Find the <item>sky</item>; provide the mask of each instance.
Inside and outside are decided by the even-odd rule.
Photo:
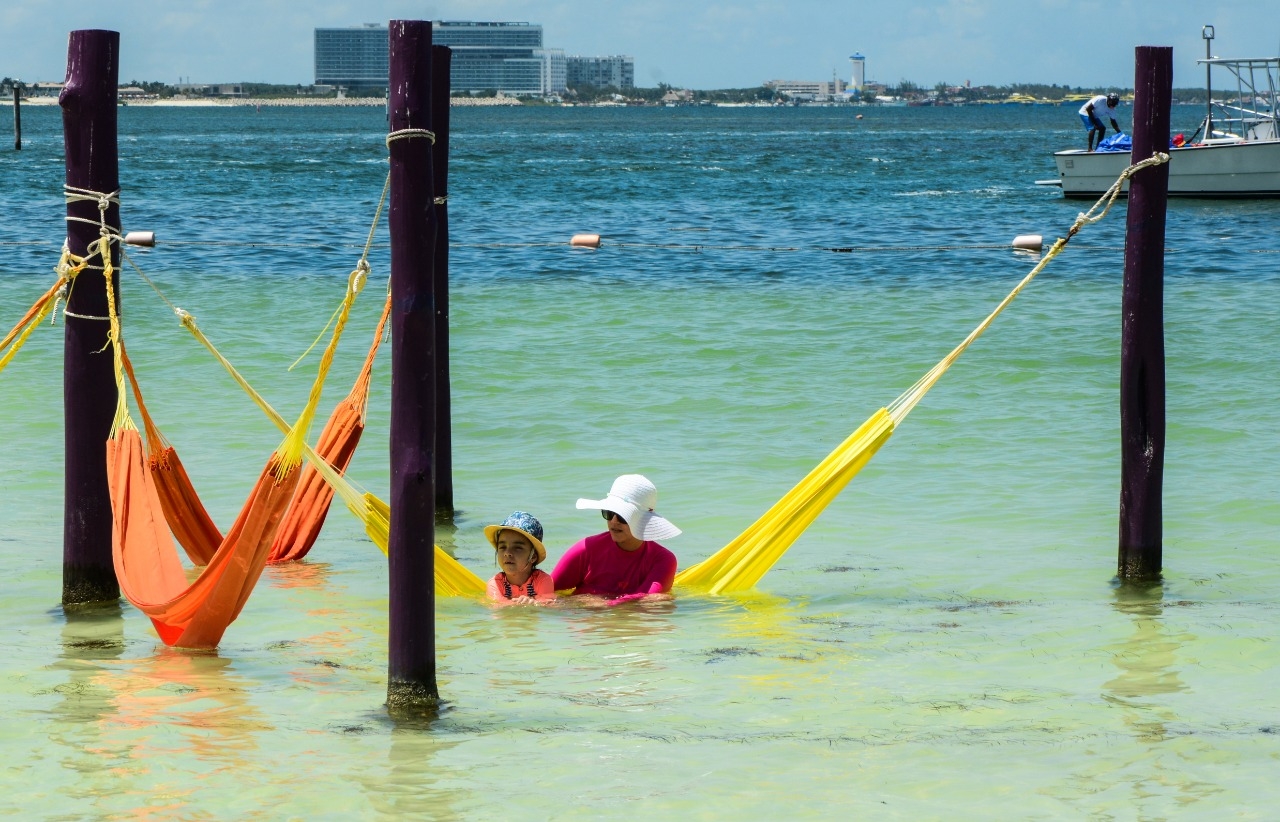
[[[121,32],[121,81],[261,82],[309,85],[313,80],[313,28],[385,23],[392,19],[519,21],[543,25],[545,47],[562,48],[568,55],[628,55],[634,58],[636,85],[707,89],[752,87],[773,79],[816,81],[850,77],[850,54],[866,55],[867,79],[894,85],[905,79],[930,88],[938,83],[988,85],[1034,82],[1096,89],[1133,87],[1133,46],[1154,45],[1174,47],[1174,87],[1203,87],[1204,70],[1194,62],[1206,53],[1200,27],[1215,25],[1214,56],[1259,57],[1280,55],[1280,0],[899,0],[878,3],[838,0],[436,0],[432,2],[307,0],[4,0],[0,13],[0,75],[31,81],[61,81],[65,76],[67,32],[76,29],[108,28]]]

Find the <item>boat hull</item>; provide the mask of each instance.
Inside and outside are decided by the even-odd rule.
[[[1169,179],[1169,196],[1180,197],[1225,198],[1257,198],[1280,197],[1280,141],[1260,141],[1185,147],[1170,150]],[[1064,197],[1095,199],[1105,193],[1132,160],[1130,154],[1122,152],[1106,153],[1075,150],[1054,153],[1055,160]]]

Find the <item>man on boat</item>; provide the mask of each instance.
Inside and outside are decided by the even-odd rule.
[[[1117,133],[1122,132],[1115,118],[1115,112],[1119,102],[1119,96],[1115,93],[1110,93],[1106,95],[1097,95],[1090,99],[1079,111],[1082,122],[1088,133],[1088,149],[1091,153],[1095,147],[1095,140],[1098,144],[1106,137],[1106,127],[1102,121],[1104,113]]]

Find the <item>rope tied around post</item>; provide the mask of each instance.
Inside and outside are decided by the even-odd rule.
[[[120,206],[121,202],[119,189],[108,193],[64,185],[64,197],[67,204],[82,202],[96,202],[99,218],[95,220],[68,215],[64,218],[68,222],[79,222],[97,226],[100,240],[89,245],[83,258],[70,253],[68,243],[64,238],[63,255],[57,267],[59,274],[75,272],[67,277],[69,286],[65,294],[59,294],[59,301],[66,300],[69,305],[70,291],[75,285],[74,275],[86,269],[108,272],[114,271],[110,261],[110,248],[113,243],[123,250],[122,233],[113,231],[107,222],[107,212],[112,205]],[[64,308],[62,312],[64,317],[96,321],[111,322],[111,317],[79,314]],[[95,256],[101,258],[103,264],[97,265],[89,263]],[[67,263],[75,263],[73,268]]]
[[[436,136],[434,132],[428,129],[414,128],[406,128],[390,132],[388,134],[385,141],[389,149],[392,142],[403,139],[409,139],[423,137],[428,138],[433,146],[436,141]]]
[[[64,193],[66,204],[72,204],[78,202],[96,202],[100,217],[95,221],[80,217],[66,216],[67,221],[81,222],[98,226],[100,237],[109,237],[112,242],[121,242],[122,234],[112,232],[106,221],[106,213],[112,204],[119,206],[121,203],[119,190],[108,193],[79,188],[64,184]]]

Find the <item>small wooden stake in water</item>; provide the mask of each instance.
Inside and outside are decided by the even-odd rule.
[[[1120,385],[1122,465],[1118,575],[1123,581],[1159,579],[1162,569],[1162,484],[1166,426],[1163,314],[1163,272],[1168,184],[1168,163],[1140,170],[1132,177],[1129,189],[1122,308],[1122,332]],[[1131,160],[1136,162],[1169,150],[1172,71],[1172,47],[1137,47]]]
[[[64,387],[65,463],[63,605],[119,599],[112,555],[113,518],[107,478],[105,450],[115,410],[117,394],[112,357],[108,345],[107,299],[101,259],[96,256],[81,274],[67,301],[64,341]],[[109,195],[118,189],[117,106],[119,34],[113,31],[81,30],[70,33],[67,76],[59,101],[63,112],[66,185]],[[70,252],[83,257],[99,238],[100,205],[92,200],[67,203],[66,215],[81,219],[66,222],[66,237]],[[106,223],[115,234],[120,230],[119,206],[112,202],[105,212]],[[119,250],[113,245],[109,253],[118,271]],[[118,275],[112,279],[118,305]]]
[[[390,188],[392,381],[390,419],[390,518],[388,556],[389,594],[388,681],[387,704],[391,712],[402,715],[434,711],[439,700],[436,678],[434,605],[434,502],[436,422],[436,311],[434,267],[438,212],[434,202],[431,140],[424,134],[412,132],[390,142]],[[431,128],[432,30],[430,21],[391,21],[389,28],[390,69],[389,96],[390,131]]]
[[[20,151],[22,147],[21,130],[21,94],[17,82],[13,86],[14,131],[15,137],[15,141],[14,145],[15,151]]]
[[[454,512],[451,448],[451,397],[449,353],[449,245],[447,185],[451,63],[451,48],[433,45],[431,130],[435,133],[433,156],[434,201],[437,224],[434,277],[436,314],[436,387],[436,458],[435,515],[442,520],[452,520]]]

